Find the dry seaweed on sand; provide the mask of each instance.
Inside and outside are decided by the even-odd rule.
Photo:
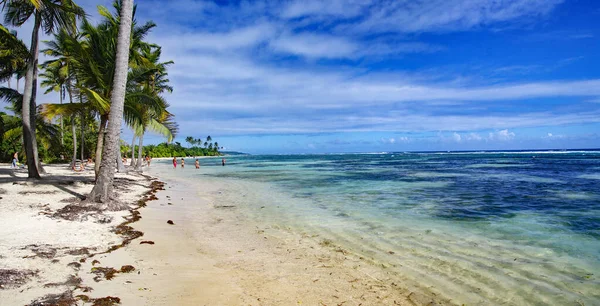
[[[113,268],[105,267],[95,267],[91,269],[91,272],[95,274],[94,281],[99,282],[102,278],[103,277],[107,280],[112,280],[110,279],[114,278],[117,273],[129,273],[133,271],[135,271],[135,267],[134,267],[130,265],[125,265],[120,268],[120,270],[117,270]]]
[[[110,296],[101,298],[93,299],[92,299],[89,301],[93,303],[92,306],[109,306],[117,304],[120,304],[120,298],[116,297],[115,297]]]
[[[66,306],[77,305],[77,301],[72,295],[71,291],[67,291],[61,294],[49,294],[33,301],[29,306],[46,306],[50,305],[57,306]]]
[[[17,288],[24,284],[28,281],[33,277],[37,276],[38,271],[27,270],[7,269],[0,269],[0,290],[2,289]]]
[[[171,225],[174,225],[174,222],[172,220],[168,220],[167,223]]]
[[[69,204],[62,208],[57,210],[54,214],[51,215],[52,218],[58,218],[67,220],[72,221],[85,221],[89,217],[93,216],[94,217],[100,216],[104,216],[101,209],[98,208],[91,205]]]
[[[103,277],[107,280],[111,280],[119,271],[113,268],[105,267],[95,267],[91,269],[92,274],[93,273],[97,275],[93,278],[95,282],[99,282]]]
[[[140,244],[148,244],[152,245],[156,243],[152,241],[148,241],[144,240],[146,241],[141,241]]]
[[[24,250],[28,250],[32,251],[35,255],[30,255],[22,257],[25,258],[33,258],[38,257],[48,259],[53,259],[56,255],[59,249],[65,249],[63,248],[51,247],[53,246],[46,244],[40,245],[34,244],[30,244],[20,249]]]
[[[79,286],[82,282],[82,280],[81,278],[74,275],[70,275],[68,279],[66,281],[59,283],[48,283],[43,286],[47,288],[50,287],[55,287],[64,286],[75,287]]]
[[[90,250],[95,250],[95,248],[81,247],[83,248],[74,249],[66,252],[67,254],[76,256],[79,255],[88,255],[90,254]]]

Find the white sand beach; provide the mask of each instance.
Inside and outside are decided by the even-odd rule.
[[[147,206],[139,209],[141,219],[132,219],[132,211],[108,212],[68,210],[67,205],[79,206],[80,198],[89,192],[93,185],[93,170],[74,174],[66,165],[46,166],[48,173],[40,182],[27,180],[24,170],[12,170],[5,166],[0,173],[0,224],[0,299],[2,305],[22,305],[45,301],[49,305],[62,300],[76,306],[101,301],[109,304],[118,301],[124,305],[420,305],[436,304],[431,297],[404,289],[397,276],[371,264],[332,244],[324,243],[317,238],[251,223],[225,203],[219,203],[215,197],[219,192],[219,185],[209,184],[202,190],[186,190],[187,186],[167,183],[156,195],[158,199],[148,201]],[[135,208],[142,197],[151,198],[149,177],[136,174],[117,174],[117,190],[120,199]],[[120,235],[127,226],[144,234],[121,248],[117,248],[131,232]],[[125,220],[137,221],[124,225]]]

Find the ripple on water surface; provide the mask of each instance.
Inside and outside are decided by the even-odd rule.
[[[546,153],[535,160],[526,154],[497,153],[431,154],[425,154],[306,156],[232,158],[232,167],[205,169],[206,177],[216,181],[222,180],[233,191],[222,195],[266,226],[277,225],[319,235],[320,239],[329,239],[375,263],[382,264],[398,274],[408,286],[424,288],[460,304],[563,305],[577,304],[600,305],[600,215],[600,191],[597,184],[600,155]]]

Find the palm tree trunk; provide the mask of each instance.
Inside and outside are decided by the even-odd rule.
[[[61,146],[65,146],[64,145],[64,118],[61,114],[60,119],[60,138]],[[59,92],[60,97],[59,98],[61,106],[63,103],[63,89],[61,85]],[[62,147],[61,148],[62,151]],[[72,121],[73,123],[73,120]]]
[[[108,119],[107,115],[101,115],[100,118],[100,122],[98,134],[97,141],[95,156],[95,174],[96,178],[98,177],[101,163],[105,136],[106,127]]]
[[[18,93],[19,91],[20,83],[20,79],[21,78],[17,77],[16,82],[16,89]]]
[[[41,17],[39,12],[36,11],[31,43],[30,55],[33,60],[27,64],[27,70],[25,80],[25,86],[23,95],[22,108],[23,138],[28,169],[28,177],[39,179],[41,178],[39,173],[36,155],[37,155],[37,145],[35,131],[35,124],[31,124],[35,122],[35,101],[33,95],[34,81],[36,81],[35,77],[37,66],[37,56],[39,51],[38,40],[39,31],[41,23]]]
[[[11,80],[12,76],[8,78],[7,82],[8,84],[8,88],[11,88]]]
[[[73,167],[77,158],[77,142],[76,129],[74,117],[72,117],[71,120],[71,125],[73,144],[73,148],[72,163],[71,161],[72,167]],[[71,86],[70,81],[67,85],[67,92],[69,96],[69,103],[71,104],[73,103]],[[83,163],[83,158],[82,161]]]
[[[134,133],[131,145],[131,160],[130,165],[131,167],[135,167],[135,141],[136,137],[135,133]]]
[[[115,150],[120,139],[121,126],[124,107],[124,103],[128,69],[129,51],[133,10],[133,0],[122,0],[121,14],[117,44],[115,73],[113,80],[113,90],[111,94],[111,103],[110,116],[106,140],[106,144],[103,149],[101,164],[95,185],[90,194],[91,201],[105,203],[113,199],[113,186],[117,153]],[[115,208],[115,203],[108,208]]]
[[[135,170],[141,170],[142,166],[143,168],[142,156],[143,142],[143,138],[144,134],[143,133],[139,136],[138,153],[138,159],[136,165]]]
[[[84,152],[85,142],[84,138],[85,122],[85,115],[83,107],[82,110],[80,114],[81,134],[80,133],[81,145],[80,156],[81,160],[84,160]],[[83,100],[81,92],[79,95],[81,105],[82,103],[83,105]]]
[[[122,173],[126,173],[127,171],[127,170],[124,165],[122,158],[122,155],[120,151],[120,144],[118,150],[119,151],[119,155],[117,157],[117,172]]]

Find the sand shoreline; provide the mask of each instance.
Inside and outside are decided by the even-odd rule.
[[[58,251],[53,258],[23,258],[22,247],[32,244],[19,234],[8,243],[0,243],[0,269],[34,270],[47,265],[57,271],[53,279],[39,272],[15,288],[0,290],[0,300],[8,301],[8,305],[22,305],[48,294],[58,294],[68,291],[78,298],[77,305],[86,304],[84,299],[118,297],[123,305],[284,305],[297,304],[320,305],[423,305],[435,303],[430,296],[404,289],[394,273],[373,265],[332,243],[325,244],[317,238],[253,223],[239,213],[236,207],[220,202],[215,195],[222,191],[222,186],[206,184],[202,190],[192,183],[183,181],[166,181],[166,190],[158,191],[156,200],[147,202],[147,206],[139,210],[141,218],[130,224],[133,230],[143,232],[144,236],[113,252],[92,256],[75,269],[72,263],[90,256],[86,254],[70,257],[66,242],[60,240],[53,244]],[[60,224],[79,224],[82,232],[77,237],[81,246],[96,248],[89,253],[97,253],[120,244],[123,238],[111,231],[126,218],[131,218],[131,212],[115,212],[111,222],[100,226],[90,219],[83,222],[51,219],[44,215],[35,215],[36,210],[50,208],[53,212],[66,205],[58,200],[47,207],[30,197],[21,197],[22,218],[28,218],[32,228],[13,223],[13,232],[3,231],[0,238],[37,228],[40,217],[60,225],[57,232],[44,233],[42,227],[38,243],[47,237],[66,236]],[[135,203],[149,190],[149,178],[136,175],[125,177],[132,180],[130,186],[118,190],[126,200]],[[11,190],[13,177],[3,172],[0,188],[7,190],[2,196],[24,190]],[[111,281],[101,273],[130,266],[136,269],[131,273],[117,273]],[[87,175],[67,171],[62,179],[70,180]],[[22,187],[30,191],[53,191],[27,185]],[[81,192],[91,187],[83,183],[74,192]],[[73,192],[60,191],[61,196],[73,197]],[[67,281],[81,279],[75,286]],[[43,286],[51,283],[64,285],[58,286]],[[90,292],[84,292],[87,286],[94,289]],[[86,228],[97,228],[88,234]],[[77,244],[73,238],[70,246]]]

